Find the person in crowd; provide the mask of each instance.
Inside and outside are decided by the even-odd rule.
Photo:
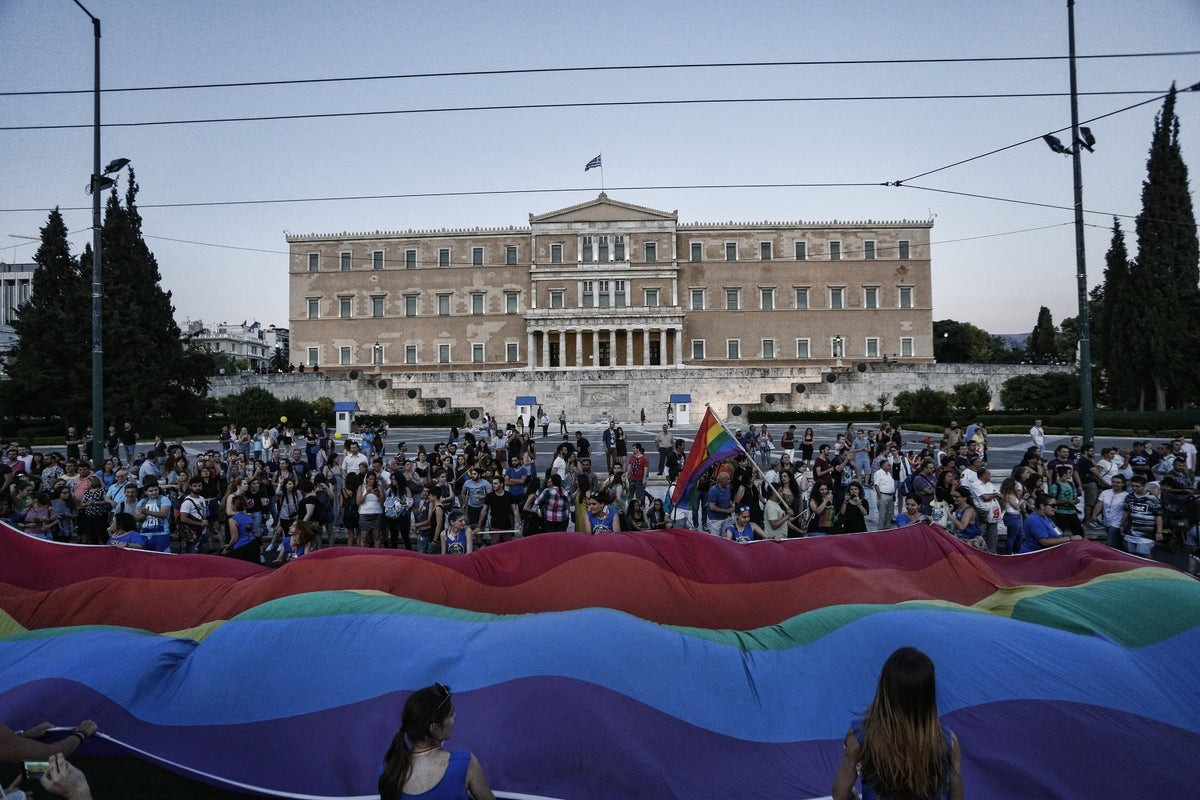
[[[1002,519],[1006,529],[1005,554],[1013,555],[1020,552],[1026,506],[1026,494],[1024,485],[1015,477],[1008,477],[1002,483],[999,490]]]
[[[973,505],[975,506],[988,551],[993,553],[997,552],[998,529],[1002,514],[999,489],[992,482],[991,471],[985,467],[980,467],[977,472],[975,481],[969,487],[961,487],[970,492]]]
[[[949,516],[950,532],[956,537],[981,550],[986,550],[986,543],[983,537],[983,531],[978,519],[976,510],[971,503],[971,494],[967,489],[956,487],[950,491],[950,499],[953,505]]]
[[[1073,541],[1083,539],[1082,535],[1065,532],[1056,525],[1056,521],[1062,516],[1057,513],[1057,502],[1052,495],[1042,494],[1035,499],[1034,512],[1026,518],[1023,531],[1021,553],[1033,552]]]
[[[512,540],[520,517],[520,501],[505,487],[504,480],[497,476],[490,481],[490,491],[485,495],[484,502],[485,510],[481,528],[490,531],[490,543],[494,545]]]
[[[869,514],[868,504],[863,494],[863,488],[861,483],[856,480],[850,483],[845,497],[840,505],[838,513],[841,533],[859,533],[867,531],[866,520]]]
[[[536,504],[542,523],[543,530],[547,532],[562,532],[567,530],[572,508],[571,499],[568,494],[564,492],[562,487],[563,483],[562,476],[556,473],[550,476],[549,483],[537,497]]]
[[[461,511],[456,510],[449,512],[449,520],[448,527],[441,537],[440,549],[442,555],[453,554],[470,554],[473,550],[473,536],[472,531],[468,529],[465,515]]]
[[[1094,517],[1101,522],[1105,529],[1107,543],[1111,548],[1122,549],[1122,531],[1125,519],[1126,501],[1128,497],[1125,478],[1117,473],[1111,477],[1111,486],[1101,491],[1092,512]]]
[[[45,539],[51,539],[53,530],[59,523],[58,516],[50,504],[50,497],[44,492],[39,491],[30,493],[31,504],[22,513],[19,520],[22,529],[25,533]]]
[[[817,483],[814,488],[809,502],[810,520],[807,532],[809,536],[825,536],[834,532],[836,516],[836,510],[834,506],[832,489],[824,483]]]
[[[901,527],[915,523],[932,524],[931,518],[926,514],[922,513],[919,499],[914,495],[910,495],[905,497],[904,506],[904,510],[896,517],[896,526]]]
[[[955,734],[940,722],[937,703],[935,666],[930,658],[915,648],[902,647],[891,654],[883,666],[874,699],[861,719],[855,720],[844,737],[844,749],[831,793],[834,800],[850,800],[855,797],[854,785],[861,772],[862,800],[894,798],[963,800],[964,794],[959,743]]]
[[[897,489],[897,484],[892,472],[891,463],[884,457],[879,463],[878,467],[873,475],[872,482],[876,498],[876,524],[877,530],[885,530],[891,527],[894,513]]]
[[[1082,536],[1083,530],[1077,513],[1076,506],[1079,496],[1079,484],[1074,480],[1075,474],[1074,465],[1061,463],[1055,467],[1054,474],[1055,478],[1049,489],[1048,494],[1056,501],[1055,520],[1056,526],[1065,531]]]
[[[757,539],[767,539],[767,535],[760,526],[751,521],[750,514],[750,507],[745,505],[737,507],[736,514],[724,525],[722,532],[723,537],[739,544],[748,544]]]
[[[229,535],[228,542],[222,550],[222,554],[257,564],[261,562],[261,546],[255,531],[254,520],[247,512],[247,501],[245,496],[234,496],[232,504],[234,512],[227,521]]]
[[[612,501],[612,496],[603,491],[592,491],[587,493],[586,500],[587,511],[584,518],[583,532],[590,534],[618,532],[622,531],[620,517]]]
[[[445,751],[441,745],[452,737],[456,719],[450,688],[439,683],[412,692],[404,704],[400,729],[395,735],[385,754],[377,785],[381,800],[398,800],[417,797],[438,798],[472,798],[476,800],[496,800],[477,758],[469,750]]]

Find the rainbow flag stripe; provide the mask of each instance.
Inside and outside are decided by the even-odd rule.
[[[711,408],[707,408],[674,489],[663,505],[668,512],[677,509],[694,509],[699,500],[697,487],[700,477],[713,465],[742,451],[741,447],[716,417]]]
[[[1188,763],[1200,749],[1200,684],[1193,675],[1200,646],[1200,584],[1168,567],[1084,541],[1024,556],[990,557],[931,527],[744,545],[686,530],[604,535],[542,534],[458,557],[340,548],[315,553],[275,570],[215,556],[181,556],[49,543],[0,527],[0,720],[12,727],[96,718],[102,735],[84,746],[83,754],[130,753],[222,787],[292,798],[368,798],[408,693],[437,680],[452,686],[458,718],[451,747],[472,749],[501,797],[605,798],[816,797],[828,794],[848,721],[870,701],[880,665],[895,647],[914,644],[937,663],[940,711],[962,741],[964,781],[971,798],[1114,798],[1194,795]]]

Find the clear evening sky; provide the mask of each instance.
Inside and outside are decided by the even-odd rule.
[[[679,213],[681,221],[926,219],[933,215],[934,317],[970,321],[994,333],[1029,332],[1043,303],[1060,319],[1077,313],[1071,161],[1036,141],[892,187],[882,186],[1070,125],[1066,60],[969,63],[802,65],[507,74],[104,93],[104,123],[535,104],[699,100],[771,100],[758,102],[512,109],[104,128],[102,162],[127,156],[136,168],[145,231],[179,318],[288,325],[286,231],[297,233],[526,225],[529,215],[580,202],[599,192],[601,173],[582,167],[603,151],[605,187],[615,198]],[[1067,2],[844,2],[313,2],[85,0],[102,22],[102,85],[105,89],[446,72],[631,65],[1066,56]],[[62,205],[75,253],[90,239],[90,199],[84,192],[92,164],[92,94],[0,96],[0,126],[84,125],[66,130],[0,130],[0,261],[30,261],[36,245],[16,236],[36,236],[49,208]],[[0,92],[92,89],[92,23],[71,0],[0,0]],[[1124,215],[1130,250],[1153,121],[1162,100],[1089,123],[1099,143],[1082,163],[1087,236],[1089,282],[1099,282],[1114,213]],[[1200,4],[1195,0],[1079,0],[1075,8],[1078,55],[1154,53],[1200,49]],[[1200,55],[1079,60],[1080,119],[1089,120],[1167,91],[1200,83]],[[1177,105],[1193,186],[1200,163],[1200,92],[1182,92]],[[206,206],[180,204],[532,189],[553,192]],[[870,185],[849,187],[638,189],[780,183]],[[917,99],[916,95],[1057,94],[1045,97]],[[915,186],[1049,204],[1060,209],[949,194]]]

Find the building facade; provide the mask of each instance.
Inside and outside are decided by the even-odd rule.
[[[529,217],[529,227],[336,234],[289,235],[291,360],[327,370],[420,371],[764,366],[816,366],[851,361],[933,362],[929,221],[680,223],[677,214],[616,201],[602,192],[595,200]]]
[[[17,338],[13,325],[17,313],[31,298],[33,277],[37,267],[37,263],[8,263],[0,262],[0,379],[4,376],[4,360],[6,355],[16,344]]]
[[[227,355],[233,361],[245,360],[252,371],[259,371],[273,367],[271,361],[277,349],[281,352],[283,365],[289,364],[289,329],[272,326],[263,327],[260,322],[226,323],[207,324],[202,321],[188,319],[181,326],[182,337],[197,347],[208,352]]]

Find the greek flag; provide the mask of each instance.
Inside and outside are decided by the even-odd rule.
[[[602,166],[602,162],[601,155],[597,155],[597,156],[588,162],[585,167],[585,172],[593,168],[599,168]]]

